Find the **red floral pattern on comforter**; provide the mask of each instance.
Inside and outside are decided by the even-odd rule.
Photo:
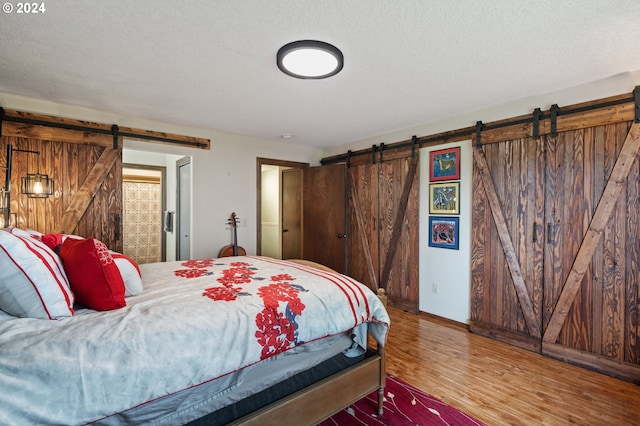
[[[348,301],[348,307],[354,319],[353,327],[372,320],[372,309],[369,305],[369,296],[364,293],[369,291],[351,278],[338,274],[317,270],[311,267],[268,258],[246,256],[239,257],[216,259],[209,258],[185,261],[180,264],[185,269],[175,269],[174,274],[181,278],[198,278],[214,274],[220,275],[215,280],[220,285],[203,288],[202,295],[217,303],[231,303],[238,302],[240,298],[254,299],[259,298],[263,309],[255,314],[255,338],[261,349],[260,359],[265,359],[304,343],[299,337],[299,320],[305,313],[306,306],[300,295],[309,291],[305,286],[297,282],[298,278],[290,273],[268,274],[264,264],[281,269],[294,266],[294,270],[305,274],[311,273],[316,278],[321,278]],[[332,313],[329,309],[326,313],[327,319]],[[328,332],[316,338],[331,334]],[[373,300],[378,301],[374,296]]]
[[[253,280],[265,283],[253,291],[263,300],[264,309],[255,316],[256,329],[255,336],[262,349],[261,359],[265,359],[273,355],[280,353],[301,343],[298,339],[296,317],[303,314],[305,307],[300,298],[298,293],[306,291],[304,287],[293,283],[297,279],[288,274],[273,275],[268,280],[261,276],[256,276],[255,267],[250,263],[242,261],[230,263],[229,268],[222,270],[222,276],[216,280],[223,286],[204,288],[203,295],[217,302],[234,302],[238,296],[251,296],[251,293],[242,291],[243,285],[251,284]],[[184,261],[181,265],[190,269],[175,270],[176,276],[186,278],[199,277],[208,273],[207,269],[200,269],[204,266],[210,267],[214,265],[214,259]]]

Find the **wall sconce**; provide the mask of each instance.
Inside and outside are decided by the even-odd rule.
[[[40,155],[39,151],[15,149],[8,143],[6,155],[6,166],[0,166],[0,169],[5,169],[5,184],[4,188],[0,188],[0,229],[9,226],[12,215],[15,217],[17,223],[17,216],[10,212],[11,181],[12,163],[12,158],[13,152],[17,152],[32,153]],[[46,198],[53,194],[54,182],[48,175],[39,173],[33,174],[28,174],[22,178],[22,183],[21,187],[22,193],[31,198]]]
[[[21,178],[21,192],[31,198],[46,198],[53,194],[54,188],[54,181],[45,174],[36,173],[38,174],[28,174]]]

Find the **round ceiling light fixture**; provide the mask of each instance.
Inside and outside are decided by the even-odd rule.
[[[344,63],[343,53],[333,45],[324,42],[312,40],[301,40],[289,43],[280,48],[277,54],[277,65],[280,70],[286,74],[293,77],[303,79],[323,79],[334,75],[342,70]]]

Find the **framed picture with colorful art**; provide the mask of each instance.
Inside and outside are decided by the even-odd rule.
[[[454,147],[454,148],[439,150],[430,152],[430,181],[434,181],[455,180],[460,179],[460,147]]]
[[[459,201],[460,181],[455,182],[435,183],[429,185],[429,214],[459,214],[460,210]]]
[[[429,246],[443,248],[459,250],[459,217],[451,217],[429,216]]]

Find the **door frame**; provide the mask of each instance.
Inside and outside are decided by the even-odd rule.
[[[262,255],[262,231],[261,227],[262,219],[261,215],[262,207],[262,186],[261,171],[263,165],[269,165],[292,168],[302,169],[309,167],[309,163],[300,162],[257,157],[256,160],[256,234],[256,255]],[[279,199],[281,200],[281,194],[278,194]]]
[[[181,167],[188,165],[192,167],[192,156],[186,156],[176,160],[176,216],[175,220],[176,222],[174,227],[176,231],[176,252],[175,256],[176,260],[183,260],[181,257],[180,244],[182,230],[181,228],[182,216],[184,213],[181,209],[181,199],[182,195],[181,186]],[[190,180],[189,185],[190,189],[189,198],[190,196],[189,205],[190,203],[188,218],[189,216],[189,248],[188,246],[189,254],[189,259],[191,256],[191,238],[192,214],[191,210],[192,184]],[[191,170],[191,176],[193,175],[192,168]]]
[[[161,213],[166,210],[167,199],[166,194],[167,190],[166,167],[162,166],[132,163],[122,163],[122,169],[128,169],[147,170],[159,172],[161,175],[160,179],[161,191]],[[166,261],[166,234],[162,228],[162,223],[160,219],[157,224],[160,228],[161,235],[160,246],[160,261]],[[122,201],[123,207],[123,218],[124,216],[124,192]],[[123,184],[125,179],[123,173]]]

